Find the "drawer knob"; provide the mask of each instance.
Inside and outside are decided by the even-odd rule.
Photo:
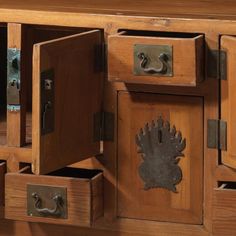
[[[163,74],[167,73],[168,65],[168,55],[164,53],[162,53],[158,56],[158,60],[160,63],[160,67],[158,68],[151,67],[147,67],[147,64],[148,66],[150,59],[142,52],[138,54],[138,57],[140,61],[140,66],[143,70],[145,73],[154,74]]]
[[[46,208],[41,208],[42,202],[41,198],[40,197],[37,193],[32,193],[32,197],[33,197],[35,201],[34,206],[36,211],[41,214],[44,215],[52,215],[56,216],[61,215],[61,208],[63,204],[63,197],[62,199],[61,195],[56,195],[51,199],[53,200],[55,205],[52,209]]]

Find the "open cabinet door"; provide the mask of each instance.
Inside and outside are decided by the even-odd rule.
[[[95,61],[101,61],[98,52],[101,45],[102,35],[99,29],[87,32],[41,43],[34,45],[33,56],[33,97],[32,140],[33,172],[36,174],[45,174],[68,165],[95,155],[100,153],[100,142],[94,142],[93,131],[93,119],[94,115],[101,110],[102,84],[103,76],[98,63]]]
[[[221,119],[227,122],[227,150],[222,150],[222,163],[233,168],[236,168],[236,68],[235,64],[236,60],[236,37],[230,36],[221,36],[221,49],[227,53],[227,80],[221,80]]]

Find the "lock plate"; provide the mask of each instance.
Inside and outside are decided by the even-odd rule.
[[[20,103],[20,50],[19,50],[15,48],[9,48],[8,51],[7,61],[8,63],[7,67],[8,69],[8,74],[7,93],[7,98],[8,110],[15,111],[17,111],[19,107]]]
[[[51,218],[67,219],[68,217],[67,200],[67,188],[63,187],[52,186],[36,185],[28,184],[27,187],[27,215],[30,216],[44,217]],[[60,202],[55,202],[55,197],[60,197]],[[39,199],[35,199],[35,195],[37,195]]]
[[[44,135],[50,133],[54,131],[54,120],[55,104],[55,100],[54,93],[55,89],[54,70],[50,69],[45,71],[41,72],[41,134]]]
[[[172,46],[166,45],[151,45],[139,44],[135,44],[134,47],[134,66],[133,71],[134,75],[139,76],[159,76],[169,77],[173,76],[173,51]]]

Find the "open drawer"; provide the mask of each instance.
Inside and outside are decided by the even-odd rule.
[[[219,182],[219,187],[214,190],[213,201],[213,231],[214,235],[232,235],[232,232],[235,232],[236,228],[235,221],[236,223],[236,182]]]
[[[196,86],[203,78],[203,68],[204,64],[203,60],[204,48],[204,36],[198,34],[176,33],[150,32],[128,32],[124,31],[116,35],[109,36],[108,43],[108,59],[109,81],[121,81],[127,83],[149,84],[181,86]]]
[[[39,222],[60,224],[84,226],[91,226],[95,220],[103,214],[103,176],[100,170],[90,170],[67,167],[51,173],[47,175],[38,175],[40,176],[24,173],[10,173],[6,175],[6,186],[5,209],[5,217],[8,219],[29,221],[32,222]]]
[[[12,60],[9,59],[9,70],[19,74],[17,78],[22,77],[22,88],[19,94],[27,98],[27,113],[32,113],[32,132],[27,132],[32,134],[32,171],[36,174],[46,174],[53,171],[95,155],[100,154],[100,140],[94,139],[94,117],[101,112],[102,95],[103,73],[101,69],[101,62],[103,34],[102,30],[96,30],[75,28],[40,26],[22,26],[22,47],[19,53],[21,58],[11,56]],[[15,104],[19,101],[10,97],[8,100],[8,121],[15,120],[16,115],[23,116],[24,108]],[[14,87],[17,82],[8,89],[8,95],[13,90],[17,94]],[[10,137],[15,138],[16,130],[11,128],[12,133]],[[21,70],[17,72],[16,66],[19,62]],[[9,49],[12,53],[17,51],[13,49]]]

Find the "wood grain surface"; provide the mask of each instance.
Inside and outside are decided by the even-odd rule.
[[[222,18],[236,18],[236,13],[235,2],[232,0],[214,0],[202,1],[192,0],[190,1],[176,0],[169,1],[153,0],[148,1],[142,0],[133,1],[117,0],[110,1],[106,0],[86,1],[88,0],[70,0],[72,1],[61,0],[54,2],[47,0],[43,0],[39,2],[31,0],[20,1],[14,0],[9,0],[7,1],[1,0],[0,3],[1,8],[18,9],[27,10],[60,12],[83,13],[115,14],[120,15],[132,15],[155,16],[168,16],[177,17],[200,18],[209,18],[213,19]]]

